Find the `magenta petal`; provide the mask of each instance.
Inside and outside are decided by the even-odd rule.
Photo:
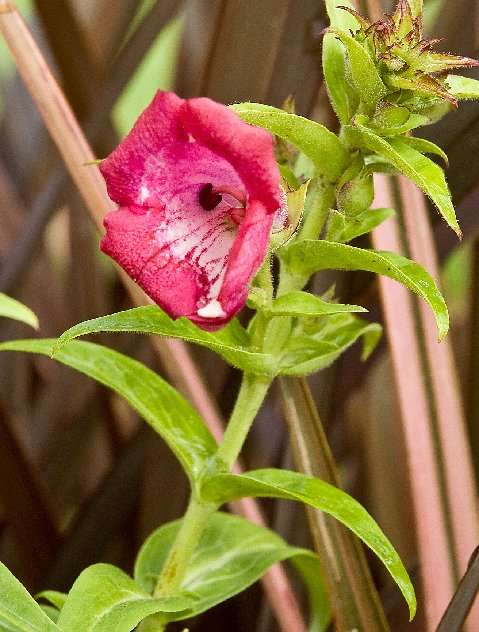
[[[121,143],[100,165],[100,169],[105,179],[110,198],[121,206],[126,206],[140,203],[141,189],[146,163],[166,145],[176,142],[187,142],[187,135],[182,125],[178,114],[185,101],[172,93],[158,92],[151,103],[141,115],[128,135]]]
[[[245,304],[249,283],[266,255],[273,218],[284,202],[279,183],[279,172],[275,161],[271,136],[263,130],[249,126],[224,106],[207,99],[183,100],[173,94],[160,92],[141,116],[128,136],[102,164],[101,169],[107,183],[109,196],[122,207],[105,218],[106,234],[101,243],[102,250],[116,260],[156,303],[173,317],[185,316],[205,329],[214,330],[228,322]]]
[[[231,110],[207,98],[196,98],[186,101],[182,114],[185,127],[196,140],[227,160],[235,169],[247,188],[250,198],[261,201],[267,212],[275,212],[280,206],[281,202],[279,192],[279,173],[273,150],[272,136],[264,130],[245,123]]]

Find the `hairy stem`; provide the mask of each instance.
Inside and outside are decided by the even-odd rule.
[[[154,593],[156,597],[176,594],[180,588],[192,556],[200,540],[209,518],[217,508],[216,504],[201,502],[193,493],[187,511],[181,522],[181,526],[158,580]],[[228,468],[232,467],[240,452],[253,421],[266,395],[270,383],[270,379],[245,374],[242,383],[224,438],[217,451],[218,460],[224,462]]]
[[[159,577],[157,583],[154,593],[154,597],[169,596],[177,592],[186,573],[187,567],[200,539],[210,515],[216,510],[217,506],[210,503],[206,504],[199,501],[192,495],[186,512],[182,520],[181,526],[175,541]]]
[[[268,389],[271,382],[270,378],[245,374],[243,378],[240,390],[228,425],[225,432],[223,440],[216,455],[231,469],[239,454],[256,415],[264,400]]]

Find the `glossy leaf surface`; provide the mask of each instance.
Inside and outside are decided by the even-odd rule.
[[[141,363],[106,347],[83,341],[71,341],[56,349],[55,360],[85,374],[115,391],[125,399],[153,428],[162,437],[179,459],[190,478],[194,478],[200,471],[206,462],[215,452],[216,442],[197,413],[181,395],[158,375]],[[57,339],[9,341],[0,345],[0,351],[21,351],[41,354],[50,357],[57,342]]]
[[[401,283],[426,301],[432,309],[435,316],[440,338],[446,335],[449,325],[449,319],[447,307],[439,289],[432,278],[422,266],[395,253],[357,248],[348,245],[318,240],[307,240],[293,244],[280,254],[292,271],[307,280],[314,272],[327,269],[350,270],[362,270],[387,276]]]
[[[386,567],[403,594],[409,607],[411,619],[414,615],[416,608],[416,599],[414,589],[406,570],[393,546],[374,520],[362,506],[346,493],[323,481],[294,472],[274,469],[263,469],[249,472],[243,475],[225,474],[218,474],[205,481],[202,490],[203,497],[209,501],[226,502],[248,496],[280,498],[299,501],[325,512],[334,517],[355,533],[376,554]]]

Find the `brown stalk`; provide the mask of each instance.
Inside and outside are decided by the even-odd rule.
[[[84,166],[95,158],[66,100],[29,31],[12,2],[5,0],[0,0],[0,28],[15,60],[17,67],[53,138],[72,177],[75,182],[96,225],[101,229],[103,217],[113,207],[106,195],[104,183],[96,166]],[[214,434],[219,435],[223,426],[220,416],[186,347],[181,341],[153,337],[152,341],[161,358],[170,378],[189,398],[197,408]],[[295,597],[282,567],[276,564],[262,580],[272,607],[283,632],[304,632],[306,628]],[[237,503],[241,508],[242,513],[250,519],[263,523],[260,511],[253,499],[246,499]],[[121,277],[134,302],[140,305],[146,303],[142,291],[122,272]]]
[[[479,541],[477,494],[460,389],[450,339],[438,343],[436,336],[434,318],[429,308],[422,302],[418,305],[425,345],[425,354],[431,383],[434,414],[440,444],[437,453],[439,465],[443,469],[445,502],[445,510],[450,517],[452,548],[455,565],[461,577],[467,568],[469,560]],[[402,214],[408,247],[412,258],[423,265],[435,278],[439,278],[440,273],[425,199],[422,193],[406,178],[402,177],[398,179],[402,203]],[[479,608],[474,608],[468,620],[471,631],[479,629]]]
[[[308,509],[308,516],[315,546],[324,567],[324,577],[332,605],[335,628],[340,632],[349,632],[355,629],[361,632],[388,631],[389,627],[360,542],[351,532],[332,518],[319,511]],[[306,378],[280,378],[284,412],[289,428],[295,463],[300,471],[310,476],[318,477],[337,487],[341,487],[336,464]]]
[[[437,461],[430,409],[416,324],[413,299],[404,287],[385,277],[379,277],[379,286],[397,393],[406,447],[415,520],[418,553],[420,564],[427,632],[432,632],[436,627],[454,591],[455,579],[450,559],[449,536],[444,514],[443,500],[441,491],[442,483]],[[401,252],[402,248],[398,223],[393,219],[387,221],[373,232],[373,244],[376,249]],[[387,178],[381,175],[375,179],[376,194],[375,203],[376,207],[392,207],[394,203]]]

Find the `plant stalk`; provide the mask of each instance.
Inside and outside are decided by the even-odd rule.
[[[234,408],[217,453],[217,457],[226,464],[227,468],[230,469],[236,460],[242,448],[255,417],[264,400],[271,382],[270,378],[253,375],[244,374],[242,382]]]
[[[182,520],[180,529],[156,585],[154,596],[169,596],[178,592],[185,575],[192,556],[200,540],[209,518],[217,508],[216,504],[201,502],[193,493],[186,513]],[[216,455],[218,461],[231,469],[239,454],[258,411],[264,401],[271,379],[245,374],[238,395],[231,417]]]
[[[357,538],[343,526],[321,512],[308,509],[308,516],[315,546],[325,568],[325,578],[334,614],[336,629],[340,632],[349,632],[354,629],[360,632],[389,632],[389,627],[378,595],[367,564],[364,552]],[[299,471],[322,479],[337,487],[341,487],[336,465],[316,407],[307,382],[305,378],[280,378],[280,382],[285,416],[289,427],[294,458]]]
[[[182,520],[180,529],[160,575],[154,593],[154,597],[163,597],[173,595],[178,592],[182,581],[186,573],[188,565],[195,550],[210,516],[217,508],[217,504],[201,503],[193,494],[186,512]]]

